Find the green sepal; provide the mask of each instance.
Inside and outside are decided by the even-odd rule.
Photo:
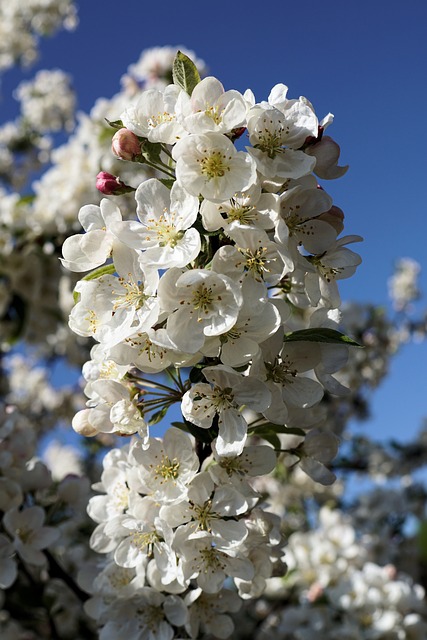
[[[363,347],[361,345],[348,336],[336,330],[328,328],[311,328],[309,329],[299,330],[285,334],[284,338],[284,342],[297,342],[301,341],[321,343],[338,344],[343,344],[347,346]]]
[[[109,264],[98,268],[92,271],[82,278],[81,280],[87,281],[95,279],[107,274],[113,274],[116,270],[114,264]],[[73,295],[74,303],[77,304],[79,297],[79,293],[74,290]]]
[[[200,82],[201,78],[196,66],[191,59],[180,51],[178,51],[174,59],[172,71],[173,83],[185,91],[191,96],[192,92],[196,85]]]
[[[169,407],[165,406],[167,407],[164,407],[160,410],[152,414],[151,418],[148,422],[149,426],[152,426],[159,423],[165,416],[167,413]]]
[[[123,128],[125,128],[123,123],[122,120],[111,121],[106,118],[105,119],[109,126],[117,130],[119,130]]]

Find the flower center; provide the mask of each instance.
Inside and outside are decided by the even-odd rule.
[[[125,483],[119,482],[115,486],[112,492],[113,502],[117,510],[125,510],[129,505],[129,491]]]
[[[141,550],[142,550],[158,541],[159,537],[155,531],[145,532],[136,531],[132,534],[131,539],[131,545]]]
[[[211,155],[206,156],[200,160],[201,169],[201,173],[209,180],[215,178],[224,177],[226,171],[230,171],[230,167],[226,161],[228,157],[219,151],[214,151],[209,154]]]
[[[153,605],[147,605],[142,609],[137,609],[137,614],[141,615],[141,622],[140,627],[144,632],[144,638],[146,635],[146,626],[151,631],[150,636],[153,635],[153,637],[158,637],[160,623],[164,620],[164,615],[162,609]]]
[[[168,456],[162,455],[161,461],[155,468],[154,466],[155,480],[159,475],[165,480],[174,480],[178,477],[180,464],[178,460],[174,457],[171,461]],[[163,484],[163,481],[160,482]]]
[[[232,407],[234,404],[234,395],[232,389],[227,387],[226,388],[214,387],[211,400],[216,409],[220,411]]]
[[[128,569],[122,567],[118,567],[113,573],[108,576],[108,579],[111,585],[115,589],[119,589],[128,585],[132,580],[134,576],[134,572]]]
[[[97,315],[95,311],[91,310],[89,310],[87,315],[85,318],[89,324],[89,331],[92,333],[96,333],[97,329],[98,329],[99,323]]]
[[[150,218],[147,222],[147,233],[156,235],[160,248],[169,245],[174,248],[184,235],[184,232],[177,230],[174,224],[175,214],[172,212],[170,213],[164,208],[164,215],[161,215],[158,219]],[[146,238],[148,242],[151,238],[150,235]]]
[[[256,218],[255,211],[255,207],[251,206],[243,206],[239,207],[231,208],[228,213],[228,217],[231,222],[236,221],[242,224],[251,224]]]
[[[267,154],[270,158],[274,158],[276,154],[284,151],[282,147],[285,143],[290,131],[290,127],[282,122],[265,117],[256,131],[259,141],[259,143],[253,146],[260,149]]]
[[[174,121],[175,117],[176,116],[169,114],[171,113],[166,112],[160,113],[159,111],[159,113],[155,115],[151,115],[148,119],[148,126],[152,128],[154,128],[161,124],[170,122]]]
[[[212,500],[208,500],[202,505],[190,503],[190,507],[194,513],[194,517],[198,522],[198,530],[201,530],[211,532],[210,521],[213,519],[217,519],[218,515],[211,511],[212,505]]]
[[[290,363],[285,362],[279,363],[276,358],[275,363],[265,363],[267,372],[267,380],[272,380],[272,381],[283,385],[285,384],[292,383],[292,378],[296,377],[297,371],[291,369]]]
[[[228,476],[231,477],[236,474],[237,475],[242,475],[242,476],[246,475],[247,471],[243,461],[239,458],[221,458],[219,461],[219,466],[224,469]]]
[[[208,313],[210,309],[214,299],[213,293],[211,288],[206,286],[202,285],[193,293],[192,303],[195,310],[199,310],[206,314]]]
[[[15,533],[24,544],[29,543],[31,540],[33,534],[33,530],[29,528],[24,527],[15,529]]]
[[[309,256],[307,259],[315,266],[320,274],[328,283],[335,279],[340,273],[344,271],[344,267],[333,267],[325,265],[321,262],[321,258],[314,256]]]
[[[219,125],[222,121],[222,117],[218,106],[209,106],[205,111],[205,115],[211,118],[215,124]]]
[[[211,569],[212,571],[221,570],[225,570],[226,565],[220,559],[225,556],[219,551],[213,547],[207,548],[200,551],[201,556],[206,569]]]
[[[268,261],[266,257],[267,249],[266,247],[260,247],[254,251],[250,249],[242,250],[244,249],[238,249],[246,259],[246,266],[247,270],[251,272],[255,275],[262,277],[264,273],[269,273],[270,271],[266,265]]]
[[[142,282],[135,282],[132,278],[131,274],[128,274],[129,278],[130,279],[126,281],[122,276],[117,279],[122,288],[122,294],[117,296],[113,306],[113,312],[117,311],[117,309],[125,307],[134,307],[138,310],[143,306],[148,297],[143,292],[144,290]],[[112,294],[117,294],[113,289]]]
[[[223,334],[219,336],[220,342],[221,344],[225,344],[229,341],[233,342],[234,341],[239,339],[243,331],[244,330],[239,330],[235,327],[234,327],[224,334]]]

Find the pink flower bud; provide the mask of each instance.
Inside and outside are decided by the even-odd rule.
[[[107,195],[119,195],[130,192],[135,190],[134,188],[129,186],[124,183],[117,177],[107,172],[102,171],[97,175],[96,182],[96,187],[102,194]]]
[[[112,139],[112,151],[118,158],[131,161],[135,159],[135,157],[141,154],[141,150],[139,141],[136,135],[131,131],[125,128],[120,128],[114,135]]]

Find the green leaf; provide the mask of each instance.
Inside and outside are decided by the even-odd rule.
[[[205,444],[209,444],[217,437],[218,433],[218,428],[213,425],[210,429],[204,429],[199,427],[192,423],[184,419],[184,422],[172,422],[171,424],[176,427],[192,435],[199,441]]]
[[[265,432],[267,433],[261,434],[257,434],[261,439],[265,440],[271,444],[276,451],[280,451],[281,447],[281,443],[279,438],[276,434],[271,432],[269,433]]]
[[[421,521],[419,527],[418,534],[417,534],[419,553],[423,562],[427,562],[427,521]]]
[[[203,368],[199,366],[194,366],[190,371],[189,376],[188,376],[191,383],[195,384],[199,382],[206,382],[206,381],[203,374]]]
[[[285,342],[291,342],[304,341],[320,343],[339,344],[343,344],[349,346],[361,347],[361,345],[348,336],[336,330],[327,328],[312,328],[292,332],[285,334],[284,339]]]
[[[195,65],[190,58],[180,51],[178,51],[175,57],[172,70],[173,78],[173,83],[185,91],[191,96],[193,90],[200,81],[200,75]]]
[[[32,203],[35,199],[35,194],[31,194],[29,195],[23,196],[20,198],[19,199],[17,203],[19,205],[17,206],[22,205],[32,204]]]
[[[182,430],[188,433],[189,433],[185,423],[183,422],[176,421],[172,421],[171,424],[171,426],[173,426]]]
[[[94,270],[81,279],[87,281],[95,279],[107,274],[113,274],[116,270],[114,264],[109,264],[98,268]],[[77,304],[79,297],[79,293],[74,290],[73,295],[74,303]]]
[[[141,153],[144,158],[148,161],[152,163],[156,164],[160,163],[161,159],[161,155],[162,147],[161,143],[155,143],[151,142],[146,138],[141,144]]]
[[[279,425],[272,423],[265,423],[258,426],[250,427],[248,430],[248,434],[263,437],[265,436],[262,434],[271,433],[277,434],[280,433],[301,436],[305,437],[306,433],[304,430],[296,427],[288,427],[285,425]]]
[[[175,180],[166,178],[161,178],[159,181],[165,185],[168,189],[171,189],[175,182]]]
[[[5,341],[11,346],[15,345],[22,337],[29,317],[28,314],[28,305],[23,298],[16,294],[14,294],[5,313],[1,319],[5,336]]]

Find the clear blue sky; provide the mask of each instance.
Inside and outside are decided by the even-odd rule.
[[[80,0],[80,26],[74,34],[62,33],[42,43],[40,63],[29,73],[8,72],[4,77],[0,107],[2,121],[13,116],[10,93],[22,77],[30,77],[37,68],[62,68],[72,75],[79,98],[79,108],[88,111],[98,96],[110,96],[119,90],[119,78],[145,48],[167,44],[187,46],[207,62],[212,75],[219,77],[225,86],[243,91],[250,86],[258,99],[265,99],[273,85],[281,81],[288,85],[290,98],[304,95],[312,101],[320,118],[329,111],[335,114],[335,122],[328,131],[342,147],[342,164],[350,164],[350,171],[343,178],[325,185],[335,201],[346,213],[346,232],[364,235],[365,243],[357,248],[364,258],[356,276],[342,286],[343,298],[383,303],[387,302],[386,281],[391,273],[394,260],[401,256],[411,256],[423,265],[422,288],[427,291],[426,237],[427,139],[426,113],[427,7],[425,0],[386,0],[274,2],[217,0],[208,4],[193,0],[153,2],[140,0],[112,1]],[[398,438],[415,432],[422,416],[427,415],[425,366],[427,347],[409,348],[398,360],[391,378],[374,403],[376,419],[368,429],[383,436],[390,428]]]

